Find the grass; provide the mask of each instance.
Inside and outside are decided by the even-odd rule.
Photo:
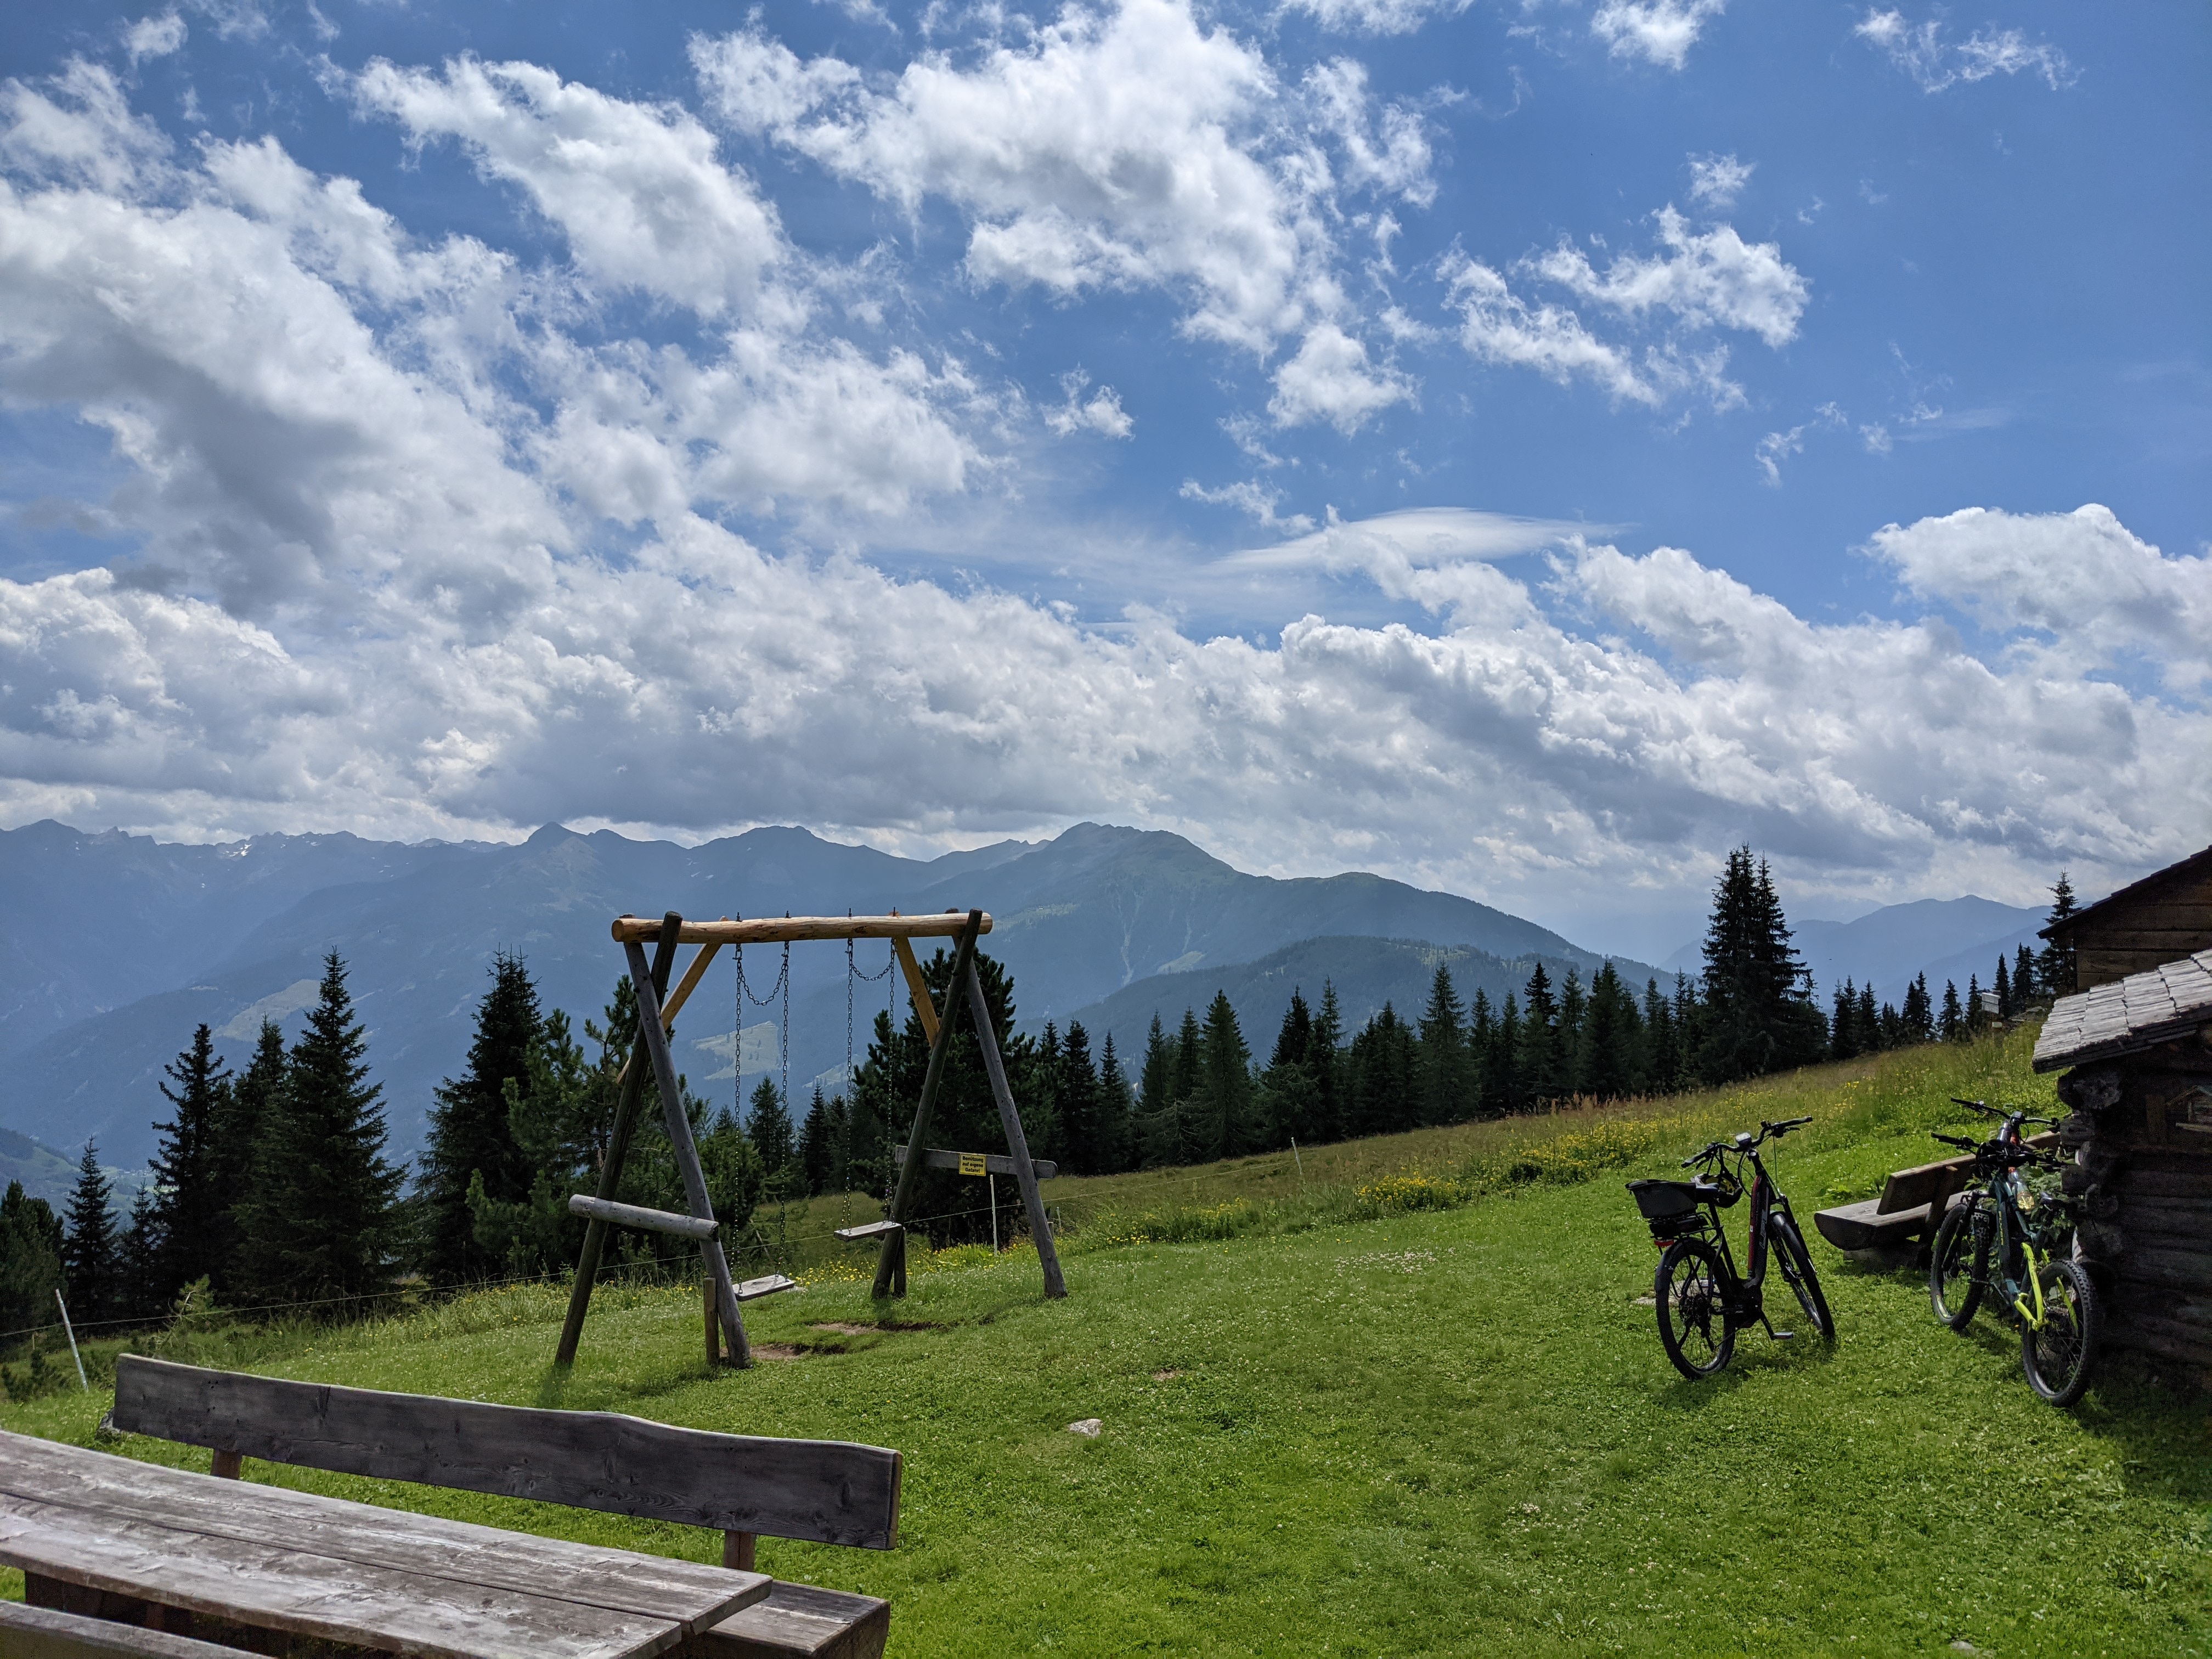
[[[893,1599],[893,1654],[1915,1654],[2180,1655],[2212,1646],[2212,1429],[2203,1398],[2116,1364],[2075,1412],[2052,1412],[2027,1389],[2009,1334],[1983,1319],[1964,1340],[1936,1326],[1917,1275],[1855,1267],[1814,1243],[1843,1336],[1835,1350],[1747,1336],[1728,1374],[1692,1385],[1667,1367],[1645,1308],[1654,1254],[1618,1179],[1662,1170],[1717,1132],[1809,1110],[1820,1121],[1780,1146],[1772,1167],[1802,1210],[1872,1190],[1887,1170],[1925,1159],[1948,1093],[2027,1098],[2024,1036],[1968,1048],[1917,1051],[1677,1102],[1410,1136],[1306,1154],[1304,1187],[1265,1160],[1173,1176],[1056,1183],[1071,1217],[1066,1303],[1042,1301],[1033,1255],[953,1251],[915,1275],[895,1328],[849,1335],[821,1327],[877,1322],[863,1285],[840,1273],[747,1310],[755,1339],[801,1355],[712,1378],[702,1373],[695,1291],[632,1286],[598,1300],[576,1371],[562,1384],[547,1370],[563,1294],[546,1286],[489,1292],[380,1325],[258,1337],[241,1358],[288,1376],[489,1399],[611,1409],[720,1430],[860,1439],[902,1448],[908,1459],[901,1547],[884,1554],[763,1540],[767,1571]],[[692,1529],[249,1464],[252,1478],[704,1560],[719,1540]],[[90,1444],[104,1400],[66,1393],[0,1410],[7,1427]],[[1194,1243],[1154,1236],[1228,1207],[1242,1218]],[[205,1455],[131,1437],[125,1453],[204,1468]],[[221,1331],[185,1338],[220,1364]],[[1105,1428],[1091,1441],[1064,1425],[1095,1415]],[[1417,1182],[1454,1189],[1401,1204]]]

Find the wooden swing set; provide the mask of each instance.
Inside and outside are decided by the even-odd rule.
[[[878,1241],[878,1258],[872,1295],[878,1298],[906,1294],[906,1220],[915,1181],[923,1167],[961,1168],[964,1173],[1012,1174],[1019,1186],[1049,1297],[1066,1293],[1038,1185],[1054,1166],[1031,1160],[975,960],[977,938],[993,927],[987,913],[974,910],[930,915],[689,921],[672,911],[658,921],[624,915],[613,921],[612,938],[623,947],[638,1008],[639,1036],[617,1085],[616,1110],[596,1194],[572,1196],[568,1209],[588,1221],[556,1364],[572,1366],[610,1226],[623,1226],[696,1241],[704,1261],[706,1352],[710,1366],[726,1362],[744,1369],[753,1362],[739,1307],[743,1302],[796,1286],[782,1274],[733,1283],[680,1091],[669,1042],[676,1018],[724,945],[845,940],[889,939],[930,1048],[928,1062],[886,1219],[838,1231],[848,1242]],[[1007,1142],[1007,1157],[984,1157],[928,1148],[925,1144],[964,988],[973,1027]],[[688,1214],[623,1204],[615,1200],[650,1072],[684,1189]],[[941,1011],[926,988],[911,940],[949,938],[955,940],[951,976]],[[680,945],[699,946],[672,994],[668,989]],[[742,1071],[742,1018],[732,1057]]]

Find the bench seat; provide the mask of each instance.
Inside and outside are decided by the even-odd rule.
[[[778,1580],[765,1600],[742,1610],[692,1639],[684,1652],[699,1659],[878,1659],[887,1641],[890,1607],[884,1600]]]
[[[0,1602],[0,1653],[10,1659],[236,1659],[237,1650],[104,1618],[24,1603]]]
[[[1916,1241],[1927,1224],[1929,1206],[1925,1203],[1904,1210],[1883,1212],[1880,1197],[1815,1212],[1814,1219],[1820,1234],[1838,1249],[1850,1251],[1906,1244]]]

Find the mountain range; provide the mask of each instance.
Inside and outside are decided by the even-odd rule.
[[[1160,996],[1207,1001],[1218,985],[1265,986],[1275,954],[1293,951],[1292,978],[1315,992],[1339,951],[1341,988],[1363,1009],[1427,989],[1421,950],[1480,952],[1481,982],[1524,980],[1534,959],[1591,974],[1603,958],[1537,925],[1470,900],[1364,873],[1284,880],[1240,872],[1176,835],[1082,823],[1045,842],[1010,842],[922,861],[826,841],[799,828],[768,828],[690,848],[547,826],[522,843],[375,843],[349,836],[269,836],[221,846],[179,845],[42,823],[0,836],[0,1126],[74,1152],[94,1136],[104,1164],[141,1166],[154,1149],[161,1070],[204,1020],[228,1060],[241,1064],[264,1016],[296,1036],[327,950],[343,955],[398,1155],[419,1147],[436,1082],[460,1069],[495,951],[524,954],[547,1007],[565,1008],[579,1028],[610,999],[623,961],[606,929],[617,913],[753,915],[985,908],[994,918],[986,946],[1014,972],[1018,1014],[1030,1029],[1126,997],[1100,1018],[1118,1033],[1131,988],[1158,977]],[[843,950],[821,943],[793,947],[787,988],[780,990],[781,948],[745,952],[749,1000],[738,1018],[734,975],[718,963],[678,1025],[678,1062],[710,1100],[786,1066],[780,1040],[788,995],[788,1078],[799,1097],[817,1077],[834,1084],[893,989],[887,946],[858,945],[853,966],[872,980],[848,985]],[[1251,1042],[1264,1049],[1289,994],[1286,983],[1272,1007],[1253,989]],[[1638,982],[1655,969],[1622,962]]]
[[[1924,900],[1885,907],[1848,922],[1810,919],[1791,923],[1796,950],[1811,971],[1824,1006],[1836,987],[1848,978],[1861,986],[1873,984],[1878,1000],[1901,1004],[1906,986],[1916,974],[1924,972],[1938,1000],[1945,981],[1954,981],[1964,996],[1972,975],[1988,989],[2000,953],[2009,961],[2023,942],[2034,952],[2043,948],[2037,933],[2048,915],[2044,909],[2010,906],[1974,896],[1948,900]],[[1679,949],[1662,964],[1668,971],[1697,972],[1701,963],[1701,945],[1695,941]]]

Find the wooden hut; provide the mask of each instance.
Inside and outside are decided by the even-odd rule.
[[[2160,967],[2212,946],[2212,847],[2134,883],[2041,930],[2041,934],[2070,958],[2073,968],[2072,989],[2080,993]]]
[[[2107,1343],[2182,1363],[2201,1378],[2212,1375],[2212,947],[2058,1000],[2039,1036],[2033,1061],[2038,1073],[2065,1069],[2057,1091],[2071,1111],[2059,1128],[2060,1145],[2076,1155],[2063,1177],[2066,1190],[2087,1200],[2076,1244],[2106,1294]]]

